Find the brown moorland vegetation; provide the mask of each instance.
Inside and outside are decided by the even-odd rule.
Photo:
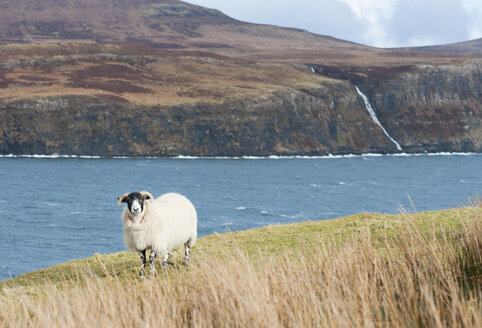
[[[10,102],[23,99],[73,95],[110,96],[139,105],[169,105],[207,102],[220,104],[237,99],[261,99],[274,93],[306,92],[327,85],[340,84],[344,81],[381,83],[425,63],[461,66],[468,63],[469,55],[444,54],[434,57],[427,53],[407,52],[402,61],[394,52],[377,52],[361,55],[349,52],[345,55],[353,58],[349,60],[337,51],[331,54],[317,53],[318,59],[310,58],[309,52],[299,53],[299,64],[289,56],[282,56],[287,60],[277,60],[269,55],[248,59],[233,58],[202,51],[181,51],[159,50],[140,45],[60,44],[6,44],[0,47],[0,102]],[[260,63],[250,60],[261,59]],[[313,74],[312,69],[316,70],[318,74]]]
[[[348,65],[390,65],[395,66],[421,63],[432,64],[447,64],[455,61],[460,62],[469,58],[480,57],[482,39],[450,45],[431,47],[396,49],[382,49],[370,47],[298,29],[250,23],[236,20],[218,11],[175,0],[126,0],[122,1],[106,0],[100,2],[95,0],[66,0],[62,1],[42,0],[20,0],[0,2],[0,42],[15,43],[42,43],[65,44],[70,43],[95,44],[141,44],[158,49],[182,51],[203,51],[240,59],[246,59],[254,61],[279,61],[295,63],[302,63]]]
[[[144,46],[96,45],[66,45],[37,44],[33,45],[5,45],[0,48],[0,99],[9,102],[22,99],[69,95],[80,95],[113,96],[133,104],[152,105],[171,105],[203,102],[218,103],[244,98],[261,98],[277,91],[288,92],[292,90],[309,89],[330,81],[329,78],[314,74],[304,65],[261,63],[248,63],[210,54],[194,55],[188,52],[171,52],[152,49]]]

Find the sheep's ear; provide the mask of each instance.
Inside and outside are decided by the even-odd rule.
[[[123,205],[120,203],[125,202],[125,198],[130,194],[128,193],[123,194],[122,196],[118,197],[118,206],[120,207]]]
[[[146,191],[142,191],[139,193],[143,195],[145,200],[153,199],[154,198],[152,194],[150,192]]]

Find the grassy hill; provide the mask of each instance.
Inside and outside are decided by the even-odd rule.
[[[482,208],[478,205],[473,207],[440,211],[397,215],[361,214],[333,220],[264,227],[259,229],[209,236],[199,239],[192,252],[192,262],[189,268],[181,266],[182,254],[174,253],[172,265],[151,279],[141,280],[137,278],[139,261],[136,256],[125,252],[107,255],[97,254],[90,258],[73,261],[23,275],[0,283],[0,325],[11,327],[32,325],[53,327],[88,326],[136,327],[151,326],[264,326],[318,326],[341,327],[383,326],[406,327],[420,326],[441,327],[478,327],[482,322],[481,308],[482,234]]]

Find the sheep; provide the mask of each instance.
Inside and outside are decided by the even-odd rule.
[[[176,193],[169,193],[161,196],[154,200],[152,194],[146,191],[138,192],[126,193],[118,198],[118,204],[121,208],[123,202],[128,204],[122,214],[124,237],[124,241],[127,248],[139,254],[141,261],[140,274],[140,278],[144,278],[145,274],[146,256],[146,250],[150,249],[149,264],[150,267],[149,276],[156,274],[155,267],[155,259],[158,254],[163,254],[162,267],[167,267],[170,253],[173,249],[184,244],[185,248],[184,266],[188,266],[190,259],[190,249],[195,243],[197,236],[197,214],[193,205],[188,199],[181,195]]]

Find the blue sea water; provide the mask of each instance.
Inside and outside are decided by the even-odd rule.
[[[193,159],[187,158],[166,159],[114,158],[0,158],[0,280],[69,260],[91,256],[95,253],[111,253],[125,250],[122,237],[121,208],[117,207],[117,197],[126,192],[146,190],[157,196],[167,192],[178,192],[190,198],[198,210],[198,232],[200,236],[259,227],[264,225],[333,218],[363,212],[397,213],[402,206],[413,211],[409,197],[418,211],[442,209],[463,205],[471,196],[479,195],[482,179],[482,154],[462,154],[454,155],[440,154],[435,155],[389,156],[360,156],[309,158]]]

